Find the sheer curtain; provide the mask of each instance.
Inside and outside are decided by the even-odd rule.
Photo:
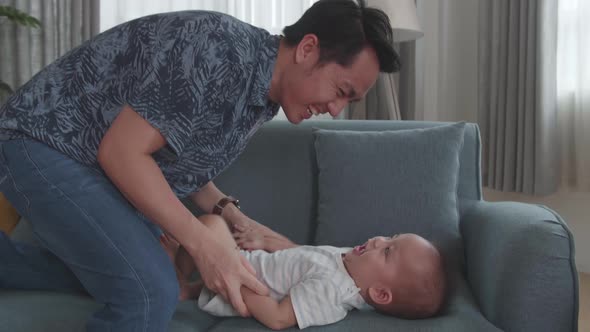
[[[121,23],[143,16],[163,12],[186,10],[211,10],[226,13],[255,26],[263,28],[273,34],[280,34],[284,26],[289,25],[298,20],[301,16],[316,0],[171,0],[167,1],[155,0],[100,0],[100,30],[103,31]],[[286,120],[281,108],[275,119]],[[322,114],[323,118],[332,118]]]
[[[567,188],[578,191],[590,191],[590,63],[590,0],[560,0],[558,10],[557,82],[558,118],[560,123],[562,159],[562,183]]]

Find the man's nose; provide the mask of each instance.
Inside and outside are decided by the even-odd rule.
[[[339,115],[347,104],[348,104],[348,100],[343,98],[340,98],[328,104],[328,110],[331,116],[335,117]]]

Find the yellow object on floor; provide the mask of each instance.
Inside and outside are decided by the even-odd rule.
[[[0,193],[0,230],[8,234],[12,231],[18,222],[19,221],[19,217],[18,213],[14,207],[10,203],[2,193]]]

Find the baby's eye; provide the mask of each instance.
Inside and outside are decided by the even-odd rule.
[[[343,90],[342,89],[338,89],[338,97],[343,97],[345,94]]]

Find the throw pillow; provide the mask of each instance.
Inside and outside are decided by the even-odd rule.
[[[390,235],[400,233],[416,233],[435,243],[445,255],[460,255],[460,239],[458,221],[457,191],[459,170],[459,157],[463,144],[464,122],[423,129],[372,132],[314,129],[314,136],[318,170],[318,226],[314,243],[322,245],[351,246],[364,243],[368,238],[379,235]]]

